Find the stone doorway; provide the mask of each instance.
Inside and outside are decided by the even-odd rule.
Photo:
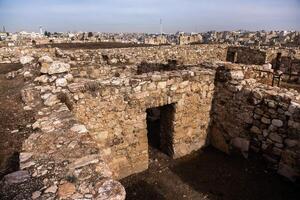
[[[174,128],[173,127],[175,108],[175,104],[169,104],[160,107],[150,108],[146,110],[147,114],[147,133],[149,148],[153,148],[159,150],[168,155],[172,157],[174,152],[173,149],[173,132]]]
[[[226,61],[234,63],[238,62],[237,61],[237,52],[235,51],[229,51],[228,50],[227,55]]]

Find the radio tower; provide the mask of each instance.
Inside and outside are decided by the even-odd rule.
[[[160,19],[160,33],[162,36],[163,32],[163,28],[162,19]]]

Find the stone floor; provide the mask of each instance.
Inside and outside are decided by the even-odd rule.
[[[245,159],[239,156],[228,156],[210,147],[201,151],[193,153],[193,154],[177,160],[171,160],[168,156],[153,148],[150,152],[150,165],[147,171],[122,179],[121,182],[125,187],[128,200],[154,200],[173,200],[177,199],[206,200],[225,199],[223,200],[245,199],[243,200],[252,199],[270,199],[275,200],[300,199],[300,184],[292,184],[273,172],[262,160],[257,160],[250,155],[249,159]]]

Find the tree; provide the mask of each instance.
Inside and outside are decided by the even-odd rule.
[[[93,35],[93,33],[92,32],[88,32],[88,37],[92,37]]]
[[[45,36],[50,37],[51,35],[51,33],[46,31],[44,33]]]

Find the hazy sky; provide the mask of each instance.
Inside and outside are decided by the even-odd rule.
[[[212,30],[236,30],[240,29],[253,30],[300,30],[300,0],[0,0],[0,26],[5,26],[8,31],[18,31],[22,30],[33,31],[38,31],[40,24],[49,31],[78,31],[127,32],[159,32],[159,23],[161,17],[163,19],[164,32],[175,32],[179,30],[187,32],[198,31],[198,32]]]

